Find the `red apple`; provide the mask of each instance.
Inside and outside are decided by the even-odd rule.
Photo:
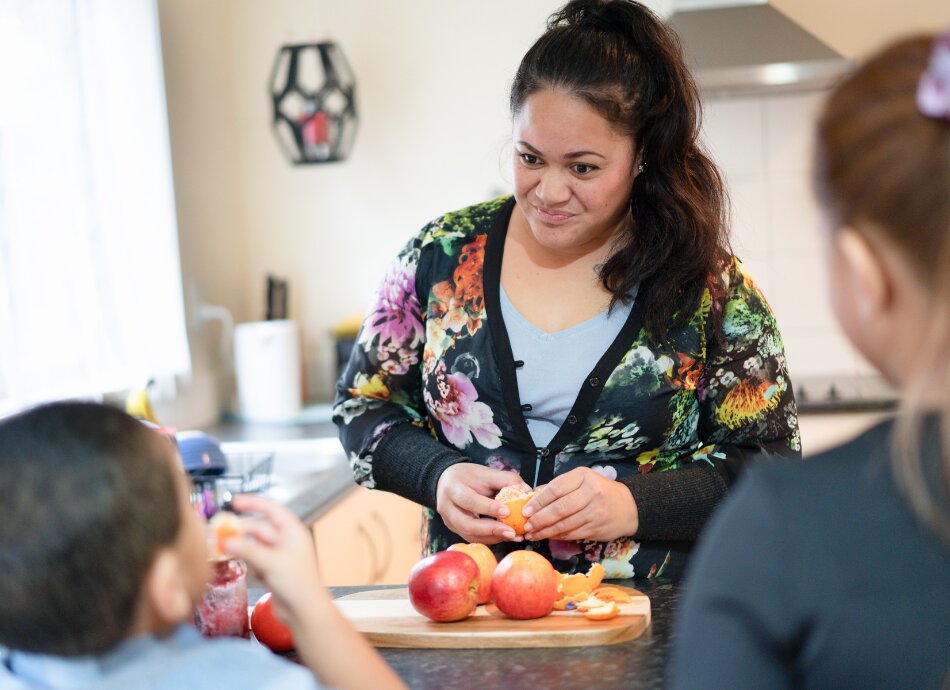
[[[555,603],[559,598],[557,573],[549,561],[538,553],[521,549],[511,553],[504,557],[495,570],[492,579],[491,593],[494,603],[501,612],[512,618],[521,619],[529,619],[543,617],[551,612]]]
[[[278,652],[289,651],[293,649],[295,644],[290,629],[274,614],[272,600],[272,592],[266,592],[255,604],[250,620],[251,629],[256,639],[273,651]]]
[[[467,617],[476,609],[480,584],[479,567],[471,557],[459,551],[442,551],[421,560],[414,565],[409,575],[408,588],[410,601],[415,609],[424,616],[434,621],[445,622],[457,621]]]
[[[491,577],[498,563],[493,553],[485,544],[477,543],[456,543],[447,548],[451,551],[456,550],[471,556],[478,566],[480,573],[480,584],[478,600],[478,604],[487,603],[491,598]]]

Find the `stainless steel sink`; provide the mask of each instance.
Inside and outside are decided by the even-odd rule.
[[[334,437],[319,438],[243,441],[221,443],[222,450],[231,462],[241,467],[229,467],[229,471],[238,474],[247,471],[246,458],[262,459],[272,455],[270,471],[260,489],[261,494],[288,507],[305,522],[310,522],[325,511],[343,495],[354,486],[346,455],[338,439]]]
[[[222,451],[230,458],[251,455],[273,454],[271,472],[275,477],[311,474],[347,464],[347,458],[338,439],[331,437],[324,438],[226,442],[221,444]]]

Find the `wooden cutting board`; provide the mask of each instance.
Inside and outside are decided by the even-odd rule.
[[[620,586],[633,597],[632,603],[620,604],[621,614],[610,620],[596,621],[585,618],[582,613],[571,611],[556,611],[542,619],[518,620],[507,618],[491,605],[479,606],[474,614],[465,620],[449,623],[434,623],[416,612],[409,601],[407,588],[365,591],[343,597],[334,601],[345,617],[376,647],[409,648],[502,648],[557,647],[608,645],[635,639],[647,628],[651,618],[650,598],[636,590]]]

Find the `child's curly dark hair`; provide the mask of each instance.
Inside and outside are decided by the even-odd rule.
[[[63,656],[98,654],[113,648],[129,634],[143,579],[159,547],[174,543],[180,528],[180,498],[176,488],[172,460],[174,447],[169,440],[117,409],[96,403],[62,402],[40,406],[0,421],[0,507],[0,643],[10,649]]]

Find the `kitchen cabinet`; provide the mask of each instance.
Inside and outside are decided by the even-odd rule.
[[[421,520],[421,506],[394,494],[359,487],[352,491],[337,505],[317,520],[312,527],[322,582],[328,586],[391,584],[406,584],[411,566],[420,559],[421,552],[420,524]]]

